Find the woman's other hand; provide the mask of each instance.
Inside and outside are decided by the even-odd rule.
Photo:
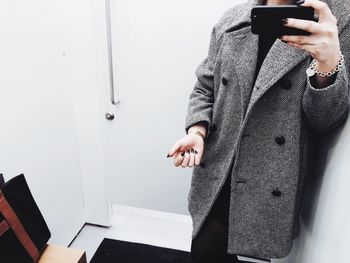
[[[174,157],[174,164],[176,167],[180,166],[184,168],[188,167],[192,167],[195,165],[199,165],[203,154],[204,148],[204,139],[199,135],[194,132],[198,131],[200,132],[205,136],[206,132],[205,128],[201,125],[197,125],[190,128],[187,135],[177,141],[172,147],[167,157]]]
[[[305,0],[305,2],[299,5],[306,7],[313,7],[319,16],[319,20],[318,22],[289,18],[286,21],[285,26],[301,29],[310,32],[311,34],[307,36],[290,36],[284,35],[279,38],[294,47],[308,51],[317,62],[317,69],[322,72],[328,72],[334,69],[340,61],[341,53],[338,35],[337,19],[332,13],[327,4],[318,0]]]

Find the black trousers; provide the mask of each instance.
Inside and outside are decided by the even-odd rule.
[[[191,247],[191,255],[194,263],[234,263],[239,262],[236,255],[227,253],[228,224],[229,203],[230,193],[231,172],[225,182],[214,204],[200,230],[197,236],[192,240]]]

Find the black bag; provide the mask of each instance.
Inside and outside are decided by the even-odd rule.
[[[22,174],[12,179],[5,183],[2,175],[0,173],[0,263],[32,263],[38,261],[41,253],[45,248],[47,243],[51,236],[51,234],[45,221],[38,207],[35,202],[27,184],[24,175]]]

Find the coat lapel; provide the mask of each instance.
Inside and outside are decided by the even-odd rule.
[[[241,104],[246,111],[249,101],[251,89],[254,84],[254,78],[257,61],[258,47],[258,35],[250,34],[250,27],[246,27],[237,31],[235,31],[226,36],[227,38],[226,40],[231,53],[231,57],[232,67],[234,71],[240,87],[241,97]]]
[[[257,61],[259,37],[251,33],[251,27],[250,10],[255,5],[262,4],[262,0],[250,0],[246,5],[245,12],[240,20],[236,20],[236,23],[230,26],[225,37],[229,47],[231,48],[231,57],[240,88],[241,94],[241,101],[246,117],[249,112],[257,100],[271,87],[289,71],[309,55],[307,52],[290,46],[277,39],[272,46],[265,59],[261,67],[254,86],[254,79]],[[240,28],[241,25],[246,27]]]
[[[256,101],[270,88],[277,82],[287,73],[310,55],[307,52],[303,50],[292,47],[282,41],[277,39],[272,46],[265,59],[262,65],[258,75],[252,92],[247,111],[249,111]]]

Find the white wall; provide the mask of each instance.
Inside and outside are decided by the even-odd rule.
[[[7,179],[24,172],[35,198],[45,217],[52,233],[51,242],[64,245],[69,244],[84,223],[83,212],[83,201],[80,172],[79,152],[74,111],[74,87],[70,81],[70,75],[65,51],[65,26],[63,22],[63,17],[66,6],[64,1],[24,0],[13,0],[0,2],[0,32],[1,38],[0,47],[0,121],[1,125],[0,138],[0,170]]]
[[[97,43],[106,46],[106,38],[95,38],[95,27],[93,1],[71,0],[9,0],[0,2],[0,31],[1,35],[0,52],[0,68],[2,73],[0,79],[0,113],[1,133],[0,170],[7,179],[20,173],[24,173],[53,234],[51,242],[68,245],[85,222],[103,225],[109,225],[110,202],[106,188],[101,129],[101,124],[105,119],[101,112],[100,89],[105,88],[98,78],[97,61],[100,56],[103,64],[107,63],[103,56],[97,52]]]
[[[119,90],[121,102],[113,128],[113,134],[108,134],[109,142],[107,150],[111,166],[111,189],[114,201],[121,204],[179,213],[188,214],[187,205],[187,196],[190,185],[191,169],[175,168],[171,160],[165,157],[175,141],[184,135],[184,125],[189,95],[193,88],[196,80],[195,71],[200,62],[205,58],[208,51],[211,29],[226,10],[238,2],[230,0],[215,1],[189,0],[174,1],[164,0],[112,0],[112,26],[116,85]]]

